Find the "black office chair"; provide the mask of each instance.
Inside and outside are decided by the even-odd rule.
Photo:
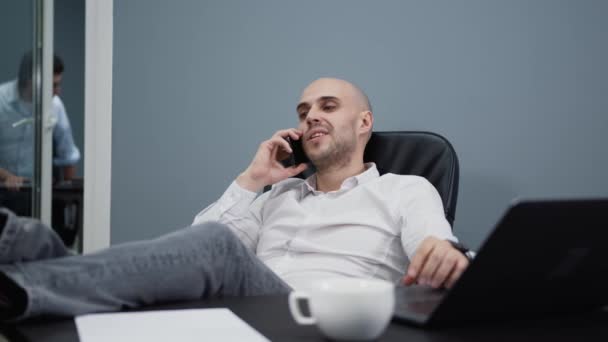
[[[375,162],[380,174],[391,173],[405,175],[417,175],[426,178],[437,190],[442,199],[446,217],[452,227],[454,220],[458,193],[459,171],[459,165],[456,153],[449,141],[439,134],[428,132],[404,131],[394,131],[392,132],[373,132],[364,152],[364,162]],[[315,172],[311,167],[296,177],[305,178]]]

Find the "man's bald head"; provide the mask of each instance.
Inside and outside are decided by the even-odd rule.
[[[368,97],[364,91],[359,87],[353,83],[339,78],[324,77],[316,80],[310,83],[304,90],[302,94],[303,99],[308,90],[312,89],[316,89],[319,87],[331,89],[333,87],[337,87],[342,90],[357,104],[358,108],[362,111],[372,111],[372,107]]]

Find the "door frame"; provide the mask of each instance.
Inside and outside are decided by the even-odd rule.
[[[113,0],[85,0],[85,60],[84,157],[84,176],[82,252],[87,253],[110,246],[111,198],[112,104],[113,40]]]
[[[52,205],[52,139],[54,122],[52,113],[52,93],[54,28],[54,0],[37,0],[32,2],[33,8],[33,22],[32,70],[34,130],[35,128],[34,154],[35,166],[33,172],[31,198],[32,216],[38,218],[47,225],[51,225]]]

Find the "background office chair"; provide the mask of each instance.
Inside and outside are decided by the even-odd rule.
[[[459,165],[456,153],[449,141],[439,134],[428,132],[402,131],[395,131],[391,132],[373,132],[364,154],[364,162],[375,162],[380,174],[391,173],[405,175],[415,175],[424,177],[436,188],[442,199],[446,217],[450,224],[453,225],[455,215],[458,191],[459,173]],[[305,178],[314,173],[314,168],[309,168],[295,177]]]

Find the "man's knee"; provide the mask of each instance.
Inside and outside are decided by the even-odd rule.
[[[230,230],[228,226],[218,222],[207,222],[191,227],[197,230],[203,234],[205,238],[218,243],[231,245],[240,242],[234,233]]]

